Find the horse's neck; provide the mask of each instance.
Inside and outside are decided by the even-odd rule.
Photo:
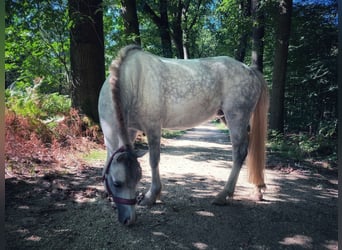
[[[127,149],[133,149],[133,146],[130,139],[128,128],[128,118],[126,117],[128,113],[126,109],[127,105],[126,103],[121,103],[121,121],[120,119],[117,112],[114,112],[115,117],[115,121],[116,133],[118,140],[117,139],[118,144],[116,145],[116,149],[123,147]],[[126,97],[122,97],[121,100],[126,100]]]

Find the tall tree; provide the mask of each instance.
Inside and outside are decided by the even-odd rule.
[[[182,11],[182,19],[183,35],[183,48],[184,58],[187,59],[190,57],[189,53],[190,33],[194,26],[198,20],[201,13],[200,12],[201,7],[202,3],[202,0],[199,0],[196,2],[193,1],[194,7],[194,12],[193,10],[191,14],[190,11],[190,3],[191,1],[187,0],[189,1],[184,1]]]
[[[178,0],[177,2],[178,3],[173,6],[173,11],[172,16],[173,14],[173,19],[171,23],[172,32],[172,36],[177,52],[177,57],[183,59],[184,57],[183,35],[182,22],[183,4],[182,0]]]
[[[69,14],[73,24],[70,31],[70,54],[72,77],[73,84],[71,93],[73,106],[78,108],[94,120],[98,122],[98,110],[97,112],[98,97],[101,87],[105,79],[104,46],[102,0],[69,0]]]
[[[241,33],[240,38],[239,36],[239,41],[237,49],[235,52],[235,56],[234,56],[236,60],[243,62],[245,58],[248,40],[250,33],[248,30],[249,29],[244,29]],[[241,19],[244,20],[248,19],[251,15],[251,0],[240,0],[239,7],[239,8],[241,12]]]
[[[128,43],[133,43],[139,45],[141,45],[138,16],[137,15],[136,0],[121,0],[122,8],[122,14],[123,16],[125,29]]]
[[[194,37],[193,35],[195,26],[198,22],[201,17],[205,16],[205,4],[207,4],[207,1],[199,0],[194,1],[186,0],[180,0],[176,1],[173,1],[172,9],[172,20],[171,24],[172,32],[172,36],[175,46],[177,50],[177,54],[179,58],[184,58],[186,59],[190,57],[190,46],[193,42]]]
[[[146,1],[143,2],[143,11],[150,16],[152,20],[155,24],[158,27],[160,36],[163,54],[164,57],[172,57],[172,52],[171,39],[168,15],[167,1],[165,0],[159,0],[159,11],[160,15],[157,15],[156,13]]]
[[[338,48],[339,52],[338,59],[338,89],[339,87],[338,94],[338,118],[340,122],[339,121],[338,128],[338,166],[342,166],[342,121],[341,123],[342,117],[342,66],[342,52],[341,54],[342,48],[342,24],[341,26],[342,18],[342,6],[340,5],[339,4],[338,11],[339,24],[338,29]],[[342,216],[340,216],[338,221],[340,228],[342,224]]]
[[[292,0],[279,0],[277,25],[276,32],[276,43],[274,59],[274,64],[272,80],[272,87],[270,109],[270,114],[269,127],[280,132],[284,132],[284,106],[286,71],[287,67],[288,49],[290,36],[291,24],[292,4]]]
[[[263,41],[264,35],[264,12],[262,7],[261,6],[261,0],[251,0],[251,12],[253,19],[252,41],[252,66],[256,66],[260,72],[263,72],[263,55],[264,45]]]

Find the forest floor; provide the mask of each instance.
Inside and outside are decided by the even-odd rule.
[[[231,147],[227,135],[210,124],[206,123],[188,131],[178,138],[163,140],[160,167],[163,189],[161,199],[151,208],[137,206],[138,221],[135,225],[128,227],[118,224],[116,211],[105,196],[104,190],[101,180],[101,173],[105,154],[97,160],[80,160],[80,155],[71,157],[67,164],[54,167],[38,163],[29,171],[19,171],[13,166],[6,166],[6,211],[5,228],[7,249],[153,249],[338,249],[337,209],[338,189],[337,172],[286,161],[269,156],[266,172],[267,189],[263,201],[255,202],[249,197],[254,187],[247,183],[246,166],[242,169],[237,185],[234,200],[229,201],[226,206],[216,206],[211,204],[212,199],[223,187],[231,169]],[[143,172],[143,178],[137,190],[144,192],[148,189],[150,182],[150,172],[147,155],[140,159]]]

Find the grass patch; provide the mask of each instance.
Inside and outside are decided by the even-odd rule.
[[[144,149],[148,149],[148,143],[147,136],[143,133],[138,133],[134,143],[135,148]],[[170,139],[175,138],[181,136],[186,133],[186,131],[180,130],[172,130],[162,129],[162,132],[161,137],[165,139]]]
[[[107,155],[107,151],[104,149],[92,149],[94,150],[90,150],[88,153],[81,155],[82,159],[89,163],[95,162],[98,161],[104,161],[106,159]]]
[[[181,136],[185,134],[185,131],[181,130],[171,130],[163,129],[162,132],[162,137],[168,139],[176,138],[177,137]]]
[[[216,120],[212,120],[211,123],[215,125],[215,127],[216,127],[223,132],[227,134],[229,134],[229,131],[226,125],[218,119],[214,119]]]
[[[103,161],[106,159],[107,155],[107,151],[104,149],[93,149],[89,151],[89,152],[81,154],[80,157],[82,159],[88,163],[90,164],[99,161]],[[178,130],[164,130],[163,128],[162,133],[162,137],[165,138],[169,139],[178,137],[184,134],[185,132],[186,131]],[[146,136],[141,133],[141,134],[138,135],[134,144],[135,147],[141,149],[148,149],[147,140]]]

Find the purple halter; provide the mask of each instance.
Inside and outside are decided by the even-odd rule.
[[[125,152],[126,150],[124,146],[121,147],[113,153],[105,167],[105,172],[102,178],[103,181],[109,194],[110,195],[111,195],[115,203],[126,205],[135,205],[137,202],[137,198],[131,199],[127,199],[115,196],[111,191],[109,187],[108,181],[107,179],[112,161],[116,154]]]

